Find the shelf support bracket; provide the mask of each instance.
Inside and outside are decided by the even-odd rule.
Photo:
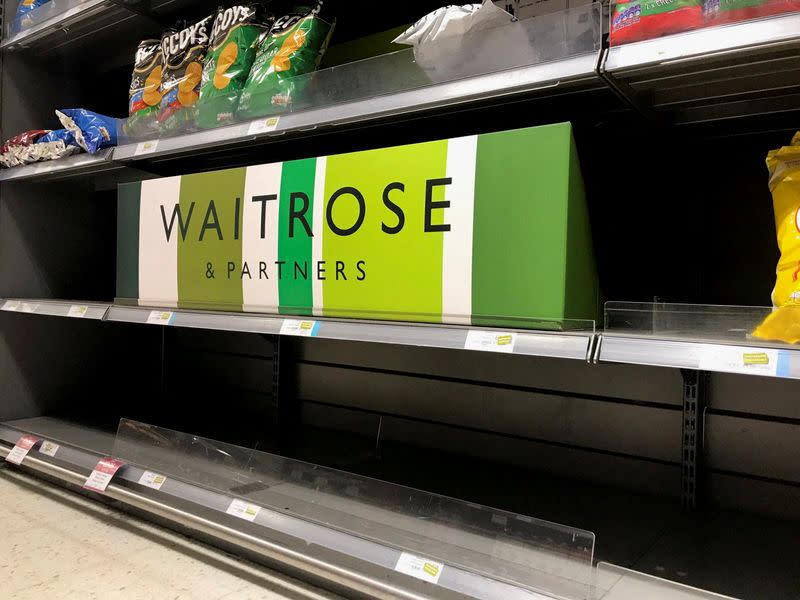
[[[694,510],[698,508],[701,486],[704,432],[705,388],[706,374],[701,371],[681,369],[683,384],[682,411],[682,443],[681,466],[681,500],[683,508],[687,510]]]

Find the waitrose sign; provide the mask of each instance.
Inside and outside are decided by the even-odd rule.
[[[490,325],[537,326],[536,319],[596,317],[598,290],[580,172],[569,123],[337,155],[123,184],[119,186],[117,299],[150,306]]]

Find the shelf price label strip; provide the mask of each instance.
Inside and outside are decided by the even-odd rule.
[[[71,318],[83,318],[87,315],[89,307],[86,305],[72,305],[68,311],[67,316]]]
[[[6,457],[6,461],[16,465],[20,465],[29,452],[40,439],[31,435],[22,435],[13,448]]]
[[[303,337],[317,337],[320,329],[320,323],[312,320],[303,320],[285,319],[282,324],[280,332],[281,335],[285,335]]]
[[[44,440],[41,445],[38,452],[47,456],[55,457],[57,453],[60,448],[60,445],[50,441]]]
[[[226,511],[226,513],[250,522],[256,521],[255,520],[261,510],[261,507],[251,504],[239,499],[233,499]]]
[[[145,471],[139,479],[138,482],[139,484],[159,491],[163,485],[167,481],[167,477],[158,473],[150,471]]]
[[[94,469],[85,482],[83,487],[88,490],[94,491],[100,493],[104,493],[114,476],[124,464],[121,460],[110,458],[103,458],[97,464]]]
[[[30,303],[13,300],[9,300],[4,303],[2,307],[2,311],[12,312],[35,313],[40,305],[34,303]]]
[[[175,313],[171,311],[165,311],[155,310],[150,312],[146,321],[147,324],[166,326],[171,325],[174,321]]]
[[[513,353],[517,338],[517,334],[510,332],[500,332],[476,330],[469,330],[463,349],[491,352],[504,353]]]
[[[265,119],[261,119],[251,122],[248,129],[248,135],[257,135],[263,133],[272,132],[276,130],[280,121],[280,117],[270,117]]]
[[[698,358],[698,368],[701,370],[785,378],[790,377],[791,351],[767,348],[731,346],[720,346],[706,345],[700,350]]]
[[[396,571],[400,572],[430,583],[437,584],[444,568],[444,564],[442,563],[416,556],[407,552],[403,552],[397,562],[395,568]]]

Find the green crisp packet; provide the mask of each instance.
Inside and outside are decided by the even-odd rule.
[[[210,38],[210,45],[204,65],[197,108],[197,125],[203,129],[233,123],[240,94],[256,56],[256,48],[255,43],[261,34],[268,32],[273,19],[265,18],[263,6],[259,4],[237,5],[226,8],[219,8],[215,17]]]
[[[312,5],[299,5],[290,13],[277,18],[270,31],[262,35],[256,42],[257,50],[256,58],[240,97],[239,116],[243,118],[252,118],[281,112],[297,101],[305,88],[308,78],[302,76],[316,70],[330,40],[336,20],[328,18],[325,1],[320,0]]]

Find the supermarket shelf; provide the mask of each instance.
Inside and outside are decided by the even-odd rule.
[[[508,547],[505,566],[523,560],[543,570],[531,569],[524,574],[551,590],[588,591],[594,535],[587,532],[523,517],[516,528],[550,534],[552,547],[507,543],[503,534],[488,537],[474,533],[482,528],[497,529],[496,518],[513,519],[513,514],[438,497],[241,448],[130,421],[129,435],[150,435],[147,442],[118,435],[114,453],[126,462],[103,493],[105,497],[252,553],[283,567],[300,571],[361,596],[415,600],[464,594],[475,597],[509,600],[544,600],[552,596],[539,593],[508,578],[504,581],[452,564],[442,555],[435,587],[402,574],[399,564],[405,553],[392,543],[416,531],[425,540],[431,527],[448,531],[448,539],[437,543],[443,548],[458,548],[460,561],[468,554],[491,556],[498,544]],[[58,445],[48,456],[35,448],[22,460],[22,467],[72,486],[81,486],[105,453],[69,444],[32,423],[28,428],[11,423],[0,424],[0,460],[25,433]],[[471,531],[430,520],[414,514],[426,509],[410,502],[417,495],[431,503],[478,518]],[[336,523],[360,513],[371,525],[369,538],[326,525],[325,514]],[[393,493],[395,498],[409,498],[408,516],[375,506],[373,494]],[[147,471],[164,476],[155,491],[140,482]],[[200,445],[213,456],[183,455],[188,444]],[[230,508],[236,501],[255,511],[237,519]],[[238,457],[249,457],[253,465],[235,465]],[[214,456],[217,452],[227,456],[223,465]],[[348,486],[342,495],[338,485]],[[195,483],[195,476],[208,483]],[[155,462],[142,463],[150,456]]]
[[[65,301],[32,299],[6,299],[0,301],[0,311],[73,318],[80,318],[94,320],[103,320],[109,308],[109,304],[80,302],[73,303]]]
[[[607,302],[605,308],[605,329],[596,347],[595,361],[656,366],[663,367],[800,379],[800,348],[786,344],[768,342],[755,338],[751,334],[773,310],[768,307],[624,302]]]
[[[104,23],[115,23],[122,17],[131,15],[126,10],[107,0],[52,0],[31,13],[31,18],[38,22],[16,34],[8,36],[0,42],[0,50],[15,50],[38,45],[46,46],[59,43],[58,39],[70,38],[85,35],[94,30],[100,29]]]
[[[77,175],[85,175],[97,172],[123,168],[120,164],[112,162],[113,149],[109,148],[92,155],[83,153],[56,160],[42,162],[0,170],[0,182],[7,181],[22,181],[32,179],[39,181],[49,181]]]
[[[383,343],[436,348],[465,349],[469,331],[499,331],[495,330],[457,326],[347,320],[337,320],[306,317],[318,326],[313,329],[313,337],[324,339]],[[257,333],[273,335],[280,335],[289,321],[295,321],[301,317],[286,318],[274,316],[237,313],[220,313],[166,309],[171,315],[164,321],[168,326]],[[568,332],[549,332],[513,330],[516,337],[512,354],[582,360],[587,361],[595,337],[592,331]],[[108,321],[146,324],[154,312],[152,308],[112,305],[106,317]]]
[[[606,51],[601,70],[612,82],[616,82],[633,103],[666,115],[676,124],[705,123],[743,117],[797,112],[800,102],[800,64],[797,60],[797,52],[800,47],[800,13],[709,28],[613,47]]]
[[[760,345],[735,345],[681,340],[659,339],[652,336],[636,335],[618,335],[605,333],[601,337],[599,344],[598,363],[618,363],[699,370],[715,372],[744,374],[796,379],[800,379],[800,350]]]
[[[598,53],[591,53],[562,60],[504,71],[377,97],[290,113],[280,116],[277,126],[273,131],[256,135],[251,132],[264,118],[222,128],[160,139],[155,151],[137,155],[138,143],[124,144],[115,149],[114,160],[156,159],[160,157],[191,154],[199,151],[245,145],[257,141],[264,141],[270,137],[312,132],[320,128],[358,124],[381,118],[398,118],[431,110],[518,94],[544,94],[569,88],[603,86],[597,74]]]

